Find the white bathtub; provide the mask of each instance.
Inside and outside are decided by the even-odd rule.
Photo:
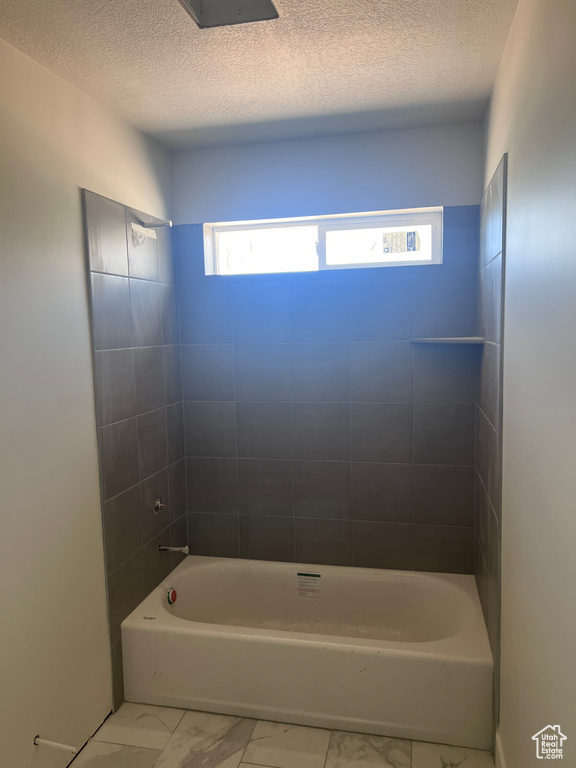
[[[185,559],[156,590],[147,597],[122,624],[125,692],[126,701],[170,706],[488,749],[492,740],[492,657],[473,576],[469,576],[212,558],[191,556]],[[175,605],[168,604],[168,587],[178,590]]]

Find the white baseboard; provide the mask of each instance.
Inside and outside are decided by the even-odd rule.
[[[499,728],[496,732],[495,743],[495,764],[496,768],[506,768],[506,766]]]

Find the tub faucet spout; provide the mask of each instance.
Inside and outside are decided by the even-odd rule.
[[[162,551],[169,552],[178,552],[187,555],[189,554],[189,546],[178,547],[164,546],[159,545],[158,549],[161,553]]]

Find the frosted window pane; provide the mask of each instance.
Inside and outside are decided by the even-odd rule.
[[[326,231],[326,261],[328,265],[381,263],[402,261],[408,263],[413,262],[432,261],[432,225],[413,226],[378,227],[331,230]]]
[[[309,226],[228,231],[216,233],[219,270],[219,274],[243,274],[312,271],[318,270],[318,259],[316,246],[318,237],[317,226]]]

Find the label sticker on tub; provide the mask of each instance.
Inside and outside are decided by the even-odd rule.
[[[297,572],[297,593],[299,597],[311,599],[319,599],[320,595],[320,584],[321,574],[317,572]]]

